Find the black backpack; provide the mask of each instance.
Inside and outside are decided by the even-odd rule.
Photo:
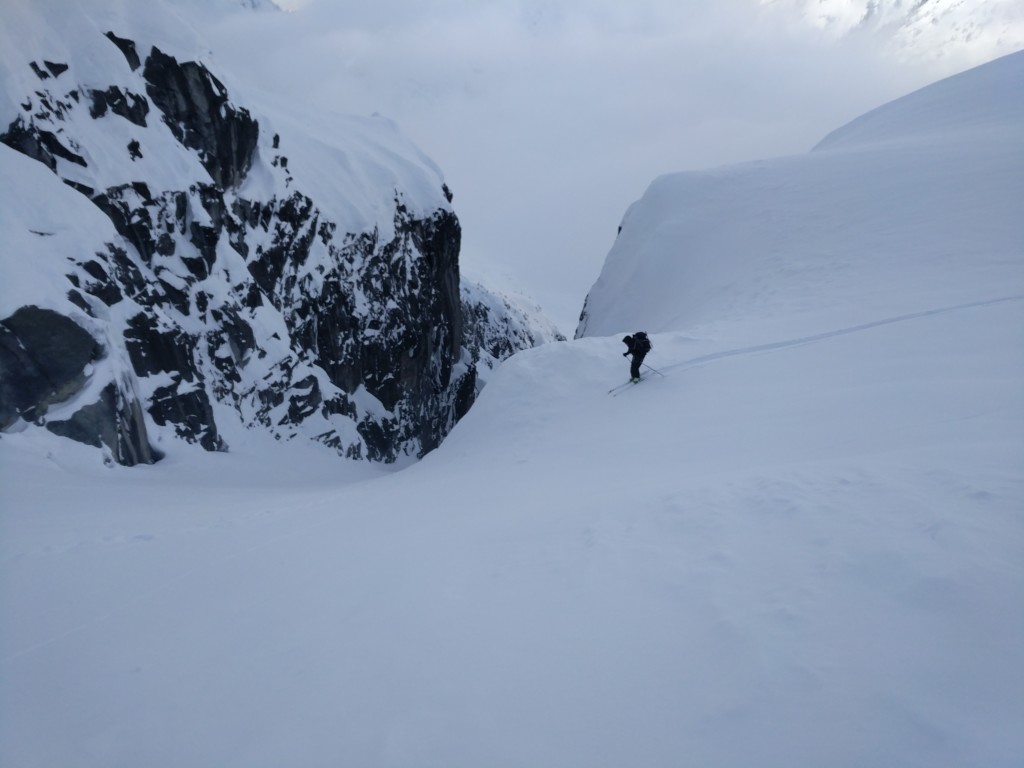
[[[636,353],[641,354],[646,354],[650,352],[652,348],[652,344],[646,333],[641,331],[633,333],[633,348]]]

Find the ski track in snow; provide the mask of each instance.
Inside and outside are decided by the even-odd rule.
[[[1024,300],[1024,295],[1016,295],[983,301],[967,303],[906,314],[827,332],[776,342],[732,349],[700,356],[677,363],[668,364],[658,369],[662,371],[683,370],[717,360],[726,358],[788,349],[893,324],[906,322],[927,317],[976,308]]]

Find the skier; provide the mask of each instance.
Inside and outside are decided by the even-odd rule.
[[[631,377],[631,382],[635,383],[640,381],[640,367],[646,355],[651,349],[652,345],[645,332],[640,331],[624,337],[623,341],[627,346],[627,350],[622,356],[627,356],[632,355],[632,359],[630,371]]]

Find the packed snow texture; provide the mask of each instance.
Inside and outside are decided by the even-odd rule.
[[[1016,115],[992,116],[1021,97],[1024,57],[1017,55],[937,86],[926,110],[897,103],[874,115],[869,141],[853,140],[855,125],[807,156],[659,179],[630,212],[589,303],[585,339],[523,351],[498,367],[476,405],[440,448],[409,469],[386,475],[366,465],[329,464],[300,445],[238,444],[230,455],[173,451],[156,466],[103,469],[89,449],[38,432],[0,436],[0,606],[0,764],[16,766],[610,766],[921,766],[1019,767],[1024,753],[1024,398],[1023,122]],[[620,334],[642,327],[653,333],[652,377],[615,398],[606,392],[628,376]],[[969,131],[934,132],[936,117],[960,113],[968,102],[983,106]]]

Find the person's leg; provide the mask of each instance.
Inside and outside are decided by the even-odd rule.
[[[633,379],[640,379],[640,368],[643,364],[643,358],[647,356],[646,351],[642,354],[633,354]]]

